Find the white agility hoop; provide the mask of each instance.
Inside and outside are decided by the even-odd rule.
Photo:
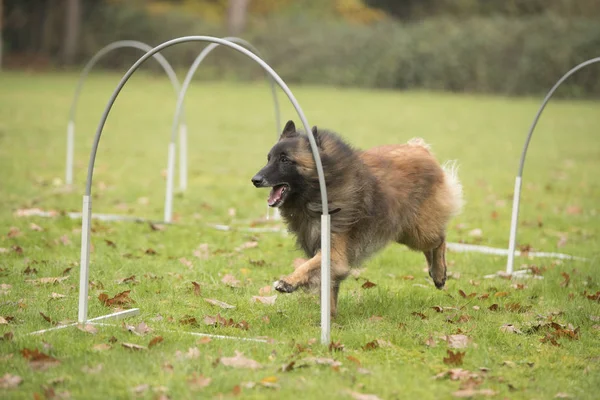
[[[179,143],[179,190],[184,192],[187,188],[187,130],[180,128]],[[190,85],[194,75],[202,62],[220,44],[212,43],[207,46],[196,58],[187,73],[182,85],[179,97],[184,98]],[[276,138],[281,133],[280,112],[275,83],[267,73],[271,90],[275,114],[275,118]],[[243,46],[262,58],[260,53],[252,44],[245,40],[237,37],[224,37],[223,39]],[[180,117],[183,113],[183,100],[178,105],[174,119],[171,141],[175,143],[175,136],[174,132],[179,124]]]
[[[88,289],[91,224],[92,210],[91,193],[95,159],[103,129],[111,109],[121,90],[136,70],[148,59],[164,49],[180,43],[193,42],[203,42],[214,43],[231,48],[245,55],[260,65],[271,77],[285,93],[295,109],[307,134],[317,171],[322,205],[321,230],[321,341],[324,345],[330,342],[330,241],[331,237],[330,228],[330,218],[327,199],[326,183],[318,148],[307,120],[299,104],[289,88],[279,76],[268,64],[255,54],[243,47],[224,39],[208,36],[189,36],[175,39],[165,42],[144,54],[127,72],[122,78],[108,101],[98,125],[90,155],[85,192],[83,199],[80,272],[79,304],[78,323],[85,323],[88,319]],[[96,320],[112,317],[113,313],[106,316],[94,318]],[[129,313],[137,313],[140,309],[132,309]],[[169,146],[169,155],[175,149]]]
[[[514,262],[519,212],[521,188],[522,184],[522,178],[525,161],[529,144],[538,121],[542,113],[553,94],[564,81],[579,70],[589,65],[600,62],[600,57],[596,57],[581,63],[574,67],[561,77],[546,95],[536,115],[530,128],[523,148],[518,171],[515,181],[510,231],[508,255],[506,270],[506,274],[512,274],[514,269]]]
[[[152,46],[142,42],[131,40],[123,40],[111,43],[98,51],[88,62],[85,66],[80,75],[72,101],[69,114],[69,119],[67,127],[67,140],[66,163],[65,183],[70,186],[73,182],[74,156],[75,124],[75,118],[78,101],[85,82],[89,73],[99,60],[108,53],[121,48],[134,48],[146,52],[152,49]],[[168,77],[177,95],[179,94],[180,86],[178,79],[174,70],[168,61],[160,54],[155,54],[154,57],[160,65]],[[183,121],[180,126],[181,131],[186,131],[185,118],[181,118]]]

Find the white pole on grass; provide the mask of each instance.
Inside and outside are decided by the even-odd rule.
[[[189,36],[175,39],[165,42],[149,51],[132,66],[122,78],[110,98],[105,108],[96,132],[90,155],[85,192],[83,199],[82,228],[79,303],[84,310],[79,309],[80,323],[85,323],[87,316],[87,280],[89,273],[89,260],[90,226],[92,210],[91,197],[91,191],[95,159],[103,129],[111,109],[118,95],[133,73],[150,57],[164,49],[177,44],[189,42],[202,42],[215,43],[229,47],[245,55],[256,62],[269,74],[285,93],[295,109],[302,123],[308,137],[318,174],[322,206],[321,229],[321,278],[321,342],[327,344],[330,340],[330,218],[328,207],[325,178],[317,144],[313,136],[308,122],[299,104],[289,88],[279,76],[268,64],[255,54],[241,46],[223,39],[207,36]],[[180,93],[177,108],[184,99]],[[169,156],[171,153],[171,148],[169,148]]]
[[[179,189],[184,192],[187,188],[187,128],[184,126],[180,126],[179,135]],[[215,43],[211,43],[204,48],[198,55],[189,69],[184,80],[181,89],[180,94],[184,99],[193,78],[193,77],[200,65],[204,60],[219,44]],[[172,216],[173,192],[173,179],[167,179],[168,183],[165,196],[165,222],[171,222]],[[276,127],[276,139],[281,132],[279,106],[275,83],[271,77],[267,74],[269,80],[274,106]],[[237,37],[224,37],[223,39],[243,46],[262,58],[258,50],[251,44],[245,40]],[[171,143],[174,145],[176,138],[176,129],[179,124],[179,120],[183,110],[183,103],[178,103],[178,107],[176,110],[172,128]],[[167,170],[167,176],[175,174],[170,168],[174,168],[174,163],[168,163]]]
[[[115,41],[101,49],[88,61],[81,73],[79,79],[70,108],[67,130],[67,143],[66,166],[65,183],[69,185],[73,183],[74,155],[75,125],[75,117],[78,100],[84,84],[89,73],[97,62],[108,53],[114,50],[122,48],[134,48],[147,52],[153,48],[149,45],[142,42],[130,40]],[[160,54],[156,54],[154,57],[168,76],[177,95],[180,89],[180,85],[176,75],[170,63]],[[181,129],[186,130],[185,118],[182,118]]]
[[[596,57],[581,63],[574,67],[561,77],[545,96],[540,107],[537,112],[529,130],[522,152],[518,173],[515,179],[515,185],[514,190],[510,232],[509,242],[508,257],[506,271],[507,274],[512,274],[514,269],[514,261],[519,211],[521,188],[523,171],[527,152],[529,144],[538,121],[542,113],[553,94],[564,81],[579,70],[589,65],[600,62],[600,57]]]

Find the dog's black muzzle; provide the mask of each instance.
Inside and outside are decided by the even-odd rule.
[[[252,183],[253,183],[255,187],[259,188],[268,186],[266,181],[264,177],[259,173],[259,174],[256,174],[252,179]]]

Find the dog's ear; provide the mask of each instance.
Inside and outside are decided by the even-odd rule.
[[[321,147],[321,140],[320,136],[318,132],[317,126],[313,126],[312,130],[311,131],[316,143],[319,148]]]
[[[281,140],[285,138],[289,138],[294,136],[297,135],[296,128],[294,122],[290,119],[286,124],[280,136],[279,140]]]

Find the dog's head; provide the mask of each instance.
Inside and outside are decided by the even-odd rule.
[[[268,206],[273,207],[280,207],[286,202],[305,192],[309,184],[309,177],[314,174],[314,162],[311,154],[306,135],[298,132],[293,121],[289,120],[284,128],[279,140],[270,150],[267,157],[267,164],[252,178],[252,182],[257,188],[268,187],[272,188],[268,198]],[[319,137],[316,126],[312,128],[312,133],[319,145]]]

